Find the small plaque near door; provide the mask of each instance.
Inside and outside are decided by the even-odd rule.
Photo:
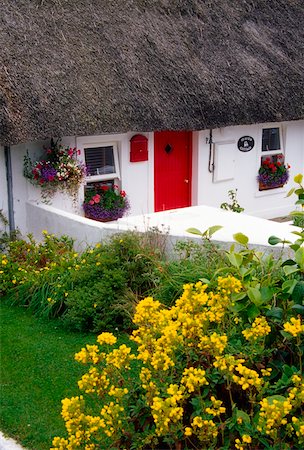
[[[237,143],[238,149],[242,152],[248,152],[252,150],[254,146],[255,143],[253,138],[250,136],[242,136],[238,141],[238,145]]]

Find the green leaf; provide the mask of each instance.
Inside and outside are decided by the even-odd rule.
[[[232,300],[235,301],[239,301],[243,299],[247,296],[247,293],[245,292],[242,292],[238,293],[233,293],[232,296]]]
[[[292,293],[294,289],[297,284],[297,280],[293,279],[292,280],[288,280],[283,283],[282,286],[282,291],[285,293],[292,294]]]
[[[295,265],[293,266],[284,266],[283,268],[285,275],[289,275],[298,271],[300,269]]]
[[[253,319],[257,317],[260,313],[259,307],[258,309],[257,306],[253,304],[251,304],[247,311],[248,318]]]
[[[282,268],[283,267],[288,265],[291,266],[295,265],[295,261],[291,259],[287,259],[289,260],[285,260],[282,264]]]
[[[292,335],[290,333],[280,330],[280,334],[284,337],[288,339],[292,339]]]
[[[233,235],[234,240],[240,244],[243,245],[247,245],[249,241],[249,238],[245,235],[242,233],[237,233]]]
[[[268,239],[268,243],[271,245],[275,245],[279,243],[280,243],[284,242],[279,238],[275,236],[270,236]]]
[[[271,300],[273,296],[273,292],[274,292],[272,288],[268,287],[263,287],[260,289],[261,297],[262,300],[264,304],[265,303]]]
[[[209,227],[206,231],[210,237],[216,232],[223,228],[223,226],[217,225]]]
[[[188,228],[186,231],[186,232],[197,235],[203,236],[203,233],[199,230],[195,228]]]
[[[295,259],[297,263],[301,269],[304,269],[304,247],[300,247],[295,253]]]
[[[253,303],[257,306],[261,306],[263,303],[263,301],[260,290],[256,288],[250,287],[247,289],[248,296]]]
[[[242,265],[243,260],[243,256],[237,253],[231,253],[233,254],[228,253],[227,256],[229,260],[232,265],[238,268]]]
[[[298,281],[296,284],[292,293],[292,299],[296,304],[300,304],[303,303],[304,305],[304,281]]]
[[[210,284],[210,280],[209,280],[205,278],[200,278],[200,281],[205,284]]]
[[[287,193],[286,197],[288,197],[292,195],[294,193],[295,189],[296,188],[294,188],[290,189],[291,190]]]
[[[304,306],[303,306],[299,304],[296,304],[292,306],[291,309],[295,311],[298,314],[302,314],[300,315],[304,316]]]
[[[281,320],[283,316],[283,309],[278,307],[274,307],[267,311],[266,313],[266,317],[272,317]]]

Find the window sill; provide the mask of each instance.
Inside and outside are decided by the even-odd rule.
[[[285,193],[289,192],[285,184],[283,187],[280,187],[272,189],[264,190],[260,191],[256,191],[255,196],[256,197],[261,197]]]

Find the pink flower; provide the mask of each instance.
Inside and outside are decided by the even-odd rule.
[[[99,194],[96,194],[96,195],[92,197],[92,199],[95,203],[99,203],[100,202],[100,198],[101,198]]]
[[[94,200],[90,200],[89,203],[90,205],[94,205]]]
[[[73,150],[71,147],[68,151],[68,155],[71,156],[73,155]]]

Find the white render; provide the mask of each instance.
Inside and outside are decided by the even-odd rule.
[[[6,218],[8,217],[8,205],[7,190],[6,169],[4,152],[4,148],[0,145],[0,209]],[[4,230],[4,225],[0,220],[0,231]]]
[[[245,213],[256,217],[271,218],[287,215],[294,207],[295,197],[286,198],[286,194],[293,185],[293,177],[298,173],[304,171],[304,120],[289,122],[236,126],[213,130],[213,142],[212,149],[215,153],[216,162],[215,173],[210,173],[208,169],[209,151],[209,130],[193,132],[192,191],[192,206],[203,205],[219,207],[222,202],[229,201],[227,194],[230,189],[238,189],[237,198],[241,206],[245,208]],[[103,145],[109,142],[117,142],[120,170],[120,180],[117,180],[121,188],[126,191],[131,205],[130,215],[135,216],[154,212],[154,132],[143,133],[148,139],[149,160],[142,162],[130,162],[130,138],[139,132],[83,137],[63,137],[62,144],[81,149],[80,157],[84,159],[83,144],[93,142]],[[289,182],[282,188],[259,192],[256,179],[260,163],[262,129],[277,126],[282,128],[282,149],[285,154],[285,162],[291,165]],[[28,182],[23,176],[23,158],[28,150],[31,157],[39,159],[45,142],[37,142],[11,146],[12,161],[15,223],[24,235],[32,231],[28,220],[26,202],[41,204],[40,190]],[[80,188],[78,203],[75,209],[70,198],[59,193],[52,200],[51,206],[68,213],[82,215],[81,204],[83,197],[83,187]],[[4,152],[0,146],[0,207],[7,211],[7,197]],[[251,151],[244,153],[237,149],[238,138],[246,135],[253,137],[256,144]],[[31,224],[35,221],[35,217],[30,217]],[[36,226],[39,226],[38,216]],[[41,225],[41,230],[45,228]]]

